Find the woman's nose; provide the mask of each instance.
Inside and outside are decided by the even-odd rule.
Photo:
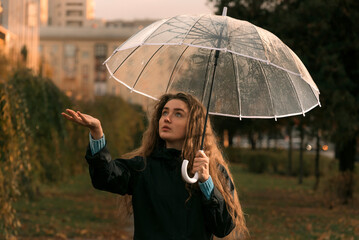
[[[166,121],[164,122],[171,122],[170,115],[167,115],[164,120]]]

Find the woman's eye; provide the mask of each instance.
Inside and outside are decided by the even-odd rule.
[[[179,113],[174,114],[178,117],[182,117],[182,115],[183,114]]]
[[[167,110],[166,112],[165,110],[163,113],[162,111],[162,116],[167,116],[168,114]]]

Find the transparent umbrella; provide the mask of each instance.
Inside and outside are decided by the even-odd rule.
[[[304,114],[320,104],[319,99],[319,90],[304,65],[294,52],[273,34],[248,22],[227,17],[225,7],[222,16],[210,15],[182,15],[157,21],[134,35],[115,50],[112,54],[104,63],[113,78],[131,90],[155,100],[164,93],[181,91],[190,93],[199,99],[207,108],[209,114],[243,118],[278,118]]]

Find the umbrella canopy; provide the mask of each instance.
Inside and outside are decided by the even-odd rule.
[[[133,91],[151,98],[156,99],[164,93],[181,91],[190,93],[206,104],[210,97],[211,103],[208,108],[210,114],[244,118],[275,118],[304,114],[319,104],[319,90],[302,62],[291,49],[286,46],[280,39],[271,33],[246,21],[237,20],[226,16],[209,15],[196,16],[182,15],[158,21],[140,31],[116,49],[110,57],[104,63],[113,78]],[[212,79],[214,89],[211,91]]]

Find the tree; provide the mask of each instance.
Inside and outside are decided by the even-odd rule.
[[[358,36],[359,29],[356,23],[359,18],[359,5],[357,1],[351,0],[331,0],[327,1],[313,0],[296,1],[285,1],[277,8],[275,13],[282,18],[285,24],[278,24],[279,35],[283,40],[293,44],[292,48],[302,59],[321,91],[322,109],[313,112],[315,126],[319,129],[331,129],[331,137],[336,145],[336,150],[339,161],[339,169],[342,173],[349,171],[353,174],[359,123],[358,109],[359,99],[357,93],[359,89],[358,79],[358,55],[359,51]],[[347,186],[348,191],[343,198],[344,204],[352,196],[351,187]],[[348,181],[347,185],[352,185],[354,181]]]
[[[339,169],[341,173],[348,172],[353,173],[359,127],[359,85],[357,80],[359,76],[358,66],[359,44],[359,27],[357,23],[359,19],[359,2],[355,0],[290,0],[276,1],[254,0],[211,0],[217,8],[219,14],[224,6],[228,6],[228,15],[249,21],[274,33],[295,52],[307,67],[321,92],[320,99],[323,107],[310,113],[313,117],[309,124],[314,129],[329,130],[332,141],[336,144],[336,154],[339,160]],[[343,202],[347,202],[352,195],[352,187],[348,186]],[[354,181],[347,181],[347,185],[352,185]]]

